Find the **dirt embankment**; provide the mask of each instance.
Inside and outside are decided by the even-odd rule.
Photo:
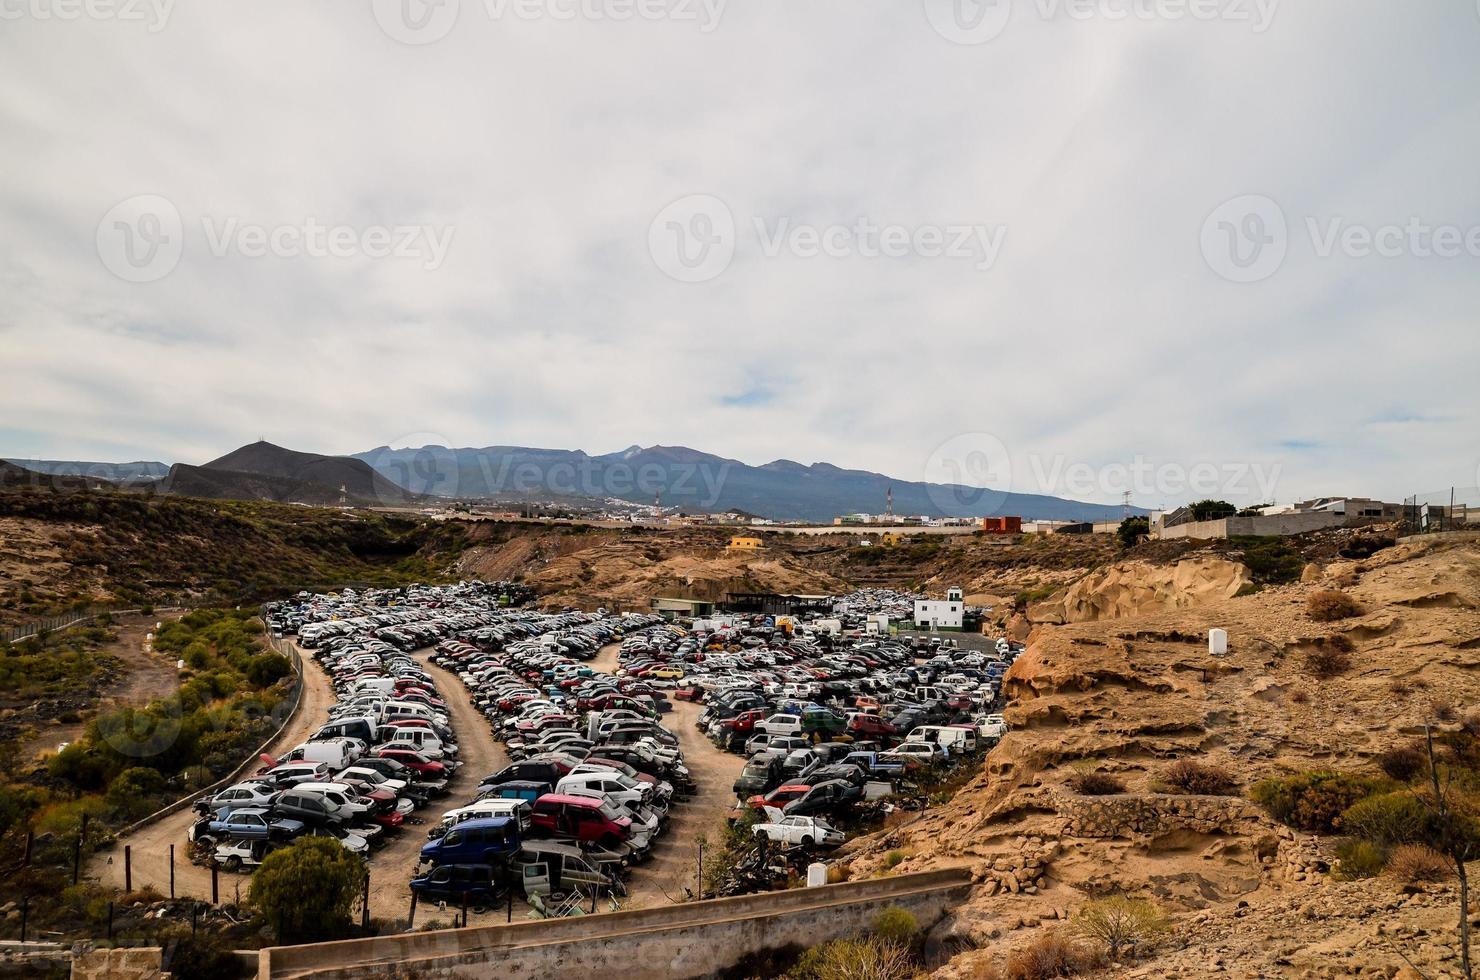
[[[1301,975],[1305,969],[1325,970],[1338,954],[1341,967],[1376,968],[1391,976],[1407,954],[1430,977],[1451,968],[1449,937],[1421,940],[1446,903],[1442,890],[1406,898],[1386,879],[1340,883],[1324,872],[1335,862],[1331,839],[1310,837],[1276,824],[1243,797],[1169,796],[1162,777],[1175,760],[1192,759],[1232,775],[1241,788],[1288,769],[1340,769],[1375,774],[1375,754],[1414,737],[1424,723],[1480,704],[1480,545],[1418,544],[1388,548],[1360,562],[1338,560],[1308,573],[1304,581],[1231,598],[1214,594],[1234,583],[1224,580],[1197,605],[1033,629],[1028,650],[1007,674],[1009,733],[975,780],[950,801],[850,848],[854,876],[883,869],[890,850],[906,854],[900,871],[959,864],[973,867],[981,883],[943,931],[981,945],[942,975],[965,975],[970,963],[994,962],[1090,898],[1121,892],[1152,899],[1174,914],[1188,947],[1149,964],[1150,975]],[[1334,623],[1315,623],[1305,612],[1309,594],[1339,584],[1362,604],[1364,614]],[[1335,637],[1350,650],[1351,666],[1334,677],[1318,680],[1305,665],[1306,654]],[[1116,778],[1125,792],[1105,797],[1081,796],[1071,788],[1070,777],[1089,768]],[[1214,625],[1228,629],[1231,649],[1226,658],[1208,655],[1205,632]]]

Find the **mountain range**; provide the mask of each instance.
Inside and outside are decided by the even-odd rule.
[[[425,447],[396,449],[385,446],[349,456],[327,456],[298,452],[258,441],[202,465],[139,462],[124,464],[13,460],[31,470],[104,476],[111,472],[128,487],[224,499],[262,499],[331,505],[339,503],[398,505],[438,498],[469,500],[612,500],[677,507],[690,512],[741,511],[774,519],[826,522],[843,513],[884,513],[891,493],[893,513],[939,517],[976,517],[1011,514],[1030,519],[1100,521],[1122,516],[1121,506],[1088,503],[1051,496],[894,479],[880,473],[781,459],[757,466],[681,446],[633,446],[615,453],[593,456],[582,451],[502,446],[478,448]]]

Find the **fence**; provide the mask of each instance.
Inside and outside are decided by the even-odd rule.
[[[92,622],[102,615],[120,615],[141,612],[139,608],[123,608],[97,605],[83,607],[51,617],[12,627],[0,629],[0,643],[13,643],[41,634]],[[167,611],[179,608],[175,606],[153,606],[154,611]]]
[[[1428,533],[1465,530],[1480,530],[1480,487],[1452,487],[1448,489],[1413,495],[1404,499],[1404,523],[1408,533]]]

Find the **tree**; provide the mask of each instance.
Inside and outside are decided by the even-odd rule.
[[[1205,499],[1192,504],[1191,509],[1193,521],[1201,521],[1216,520],[1237,515],[1237,508],[1230,503],[1220,500]]]
[[[1149,534],[1149,518],[1145,516],[1132,516],[1124,518],[1118,528],[1116,534],[1118,540],[1122,547],[1129,548],[1135,545],[1139,539]]]
[[[1458,913],[1463,977],[1473,978],[1471,954],[1467,862],[1480,855],[1480,819],[1474,799],[1455,793],[1447,783],[1441,783],[1439,765],[1434,752],[1432,728],[1425,726],[1425,742],[1430,780],[1430,796],[1421,794],[1419,798],[1427,810],[1429,818],[1424,829],[1423,842],[1445,856],[1454,864],[1459,883]]]
[[[361,894],[367,872],[365,863],[331,837],[305,837],[268,855],[252,879],[250,897],[284,943],[324,940],[342,936],[350,930],[353,905]]]

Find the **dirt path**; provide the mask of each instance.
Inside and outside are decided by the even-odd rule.
[[[175,846],[175,892],[177,896],[187,896],[210,900],[210,873],[208,868],[194,865],[188,860],[186,832],[197,816],[188,807],[140,829],[112,849],[93,855],[88,864],[88,872],[100,881],[122,887],[124,883],[123,844],[132,848],[132,884],[136,890],[147,885],[169,895],[169,845]],[[328,710],[334,699],[333,687],[327,675],[310,656],[303,656],[304,690],[298,712],[267,750],[269,755],[285,752],[303,741],[326,720]],[[246,894],[249,876],[224,873],[219,878],[220,897],[223,902],[234,902],[236,885]]]
[[[712,843],[717,842],[735,802],[732,786],[745,761],[716,748],[694,725],[703,708],[691,702],[673,700],[674,710],[663,715],[663,724],[678,737],[686,763],[696,783],[696,793],[671,808],[668,830],[654,849],[652,859],[633,868],[628,884],[629,893],[623,907],[633,909],[659,906],[687,900],[685,889],[696,890],[698,866],[697,840],[702,833]],[[614,673],[619,668],[617,644],[605,646],[590,663],[593,669]]]
[[[98,648],[98,653],[112,655],[121,661],[119,682],[102,691],[93,708],[80,721],[47,725],[22,742],[20,750],[37,758],[56,752],[61,744],[74,741],[83,733],[89,720],[103,711],[122,705],[141,706],[173,692],[178,687],[178,675],[172,660],[145,650],[145,636],[156,629],[157,623],[179,619],[184,610],[145,616],[137,614],[118,615],[111,626],[117,639]]]
[[[497,771],[508,763],[508,756],[502,745],[493,737],[488,721],[472,703],[464,686],[456,676],[430,661],[431,649],[425,649],[413,654],[432,677],[448,707],[449,719],[457,739],[459,757],[464,763],[450,783],[448,796],[430,803],[415,814],[418,823],[405,825],[398,837],[371,855],[371,913],[373,917],[394,920],[407,918],[410,900],[409,883],[418,868],[420,849],[426,842],[426,829],[447,810],[467,803],[483,777]],[[419,908],[417,915],[420,922],[439,914],[435,908]]]

